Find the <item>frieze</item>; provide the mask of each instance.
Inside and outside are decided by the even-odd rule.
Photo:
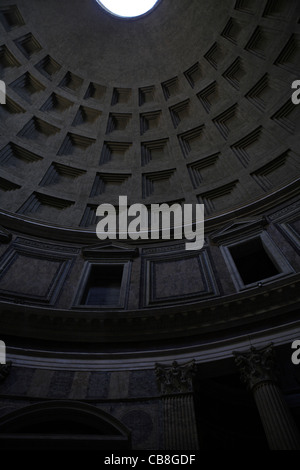
[[[17,238],[16,238],[13,244],[19,246],[23,245],[25,246],[29,246],[33,248],[40,249],[47,251],[62,252],[62,253],[71,254],[79,254],[80,252],[80,248],[68,247],[69,246],[55,244],[45,243],[38,241],[19,237]]]
[[[122,259],[130,259],[138,257],[139,253],[138,248],[124,245],[124,244],[116,242],[106,242],[104,243],[99,243],[95,245],[87,246],[83,247],[81,251],[84,258],[89,259],[113,258]]]
[[[171,246],[167,246],[152,248],[144,248],[142,251],[143,254],[162,253],[166,253],[176,251],[185,251],[185,244],[183,243],[179,243],[181,244]]]
[[[286,216],[287,215],[291,215],[299,209],[300,209],[300,201],[296,201],[296,202],[278,211],[273,213],[270,215],[268,215],[268,219],[274,221],[274,220],[278,220],[281,218]]]

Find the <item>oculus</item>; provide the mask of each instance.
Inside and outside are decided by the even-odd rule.
[[[101,0],[96,0],[99,4],[101,6],[106,10],[112,14],[122,17],[127,18],[132,18],[140,16],[145,14],[151,10],[157,4],[159,0],[107,0],[99,1]]]

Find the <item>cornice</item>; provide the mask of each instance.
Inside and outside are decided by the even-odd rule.
[[[202,301],[197,303],[170,307],[135,310],[93,311],[77,308],[73,310],[66,310],[33,306],[4,302],[0,304],[1,311],[0,328],[2,336],[11,336],[21,339],[28,338],[69,343],[127,344],[131,346],[135,343],[157,341],[169,341],[173,339],[185,341],[196,336],[203,339],[234,336],[238,332],[245,332],[251,329],[255,331],[268,326],[283,324],[298,317],[300,298],[300,274],[296,274],[264,286],[254,288],[235,294]]]
[[[53,352],[45,347],[39,349],[34,347],[28,348],[7,346],[7,359],[16,367],[37,368],[41,369],[85,371],[113,371],[147,369],[154,369],[156,363],[162,362],[171,364],[174,360],[179,361],[193,361],[197,364],[213,363],[219,361],[234,361],[233,352],[244,351],[252,346],[260,348],[271,342],[276,347],[292,343],[295,339],[299,338],[300,320],[259,331],[245,334],[238,334],[234,337],[202,342],[198,340],[195,344],[158,347],[150,350],[145,347],[129,351],[120,350],[112,352],[108,351],[91,352],[87,350],[79,352],[73,351],[65,351],[58,348]]]

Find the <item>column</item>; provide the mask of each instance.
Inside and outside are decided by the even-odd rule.
[[[194,360],[183,364],[179,364],[175,361],[170,365],[160,364],[156,364],[156,374],[159,386],[162,396],[164,425],[164,450],[199,450],[193,395],[193,389],[192,380],[196,370],[196,365]]]
[[[242,381],[247,384],[252,393],[258,409],[268,442],[271,450],[300,450],[300,435],[291,415],[282,393],[277,384],[277,374],[275,364],[275,357],[273,345],[271,344],[259,350],[253,347],[248,351],[242,353],[238,352],[233,352],[236,364],[240,371]]]

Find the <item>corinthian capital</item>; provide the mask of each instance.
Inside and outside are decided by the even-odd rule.
[[[251,390],[260,383],[268,381],[276,381],[275,353],[272,344],[259,349],[252,347],[247,351],[242,353],[234,351],[233,354],[235,357],[235,362],[239,369],[240,370],[241,380],[248,385]]]
[[[194,360],[183,364],[179,364],[175,360],[171,365],[159,364],[157,363],[155,366],[156,375],[162,394],[166,394],[185,393],[192,391],[192,379],[195,374],[196,370],[196,365]]]

